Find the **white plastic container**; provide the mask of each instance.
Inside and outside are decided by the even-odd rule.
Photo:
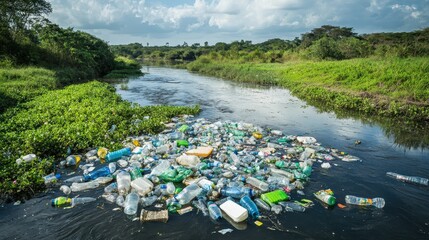
[[[248,211],[244,208],[238,204],[230,200],[229,200],[224,203],[220,205],[220,209],[222,209],[233,221],[238,223],[239,222],[245,221],[248,217]]]
[[[144,196],[151,191],[152,191],[153,187],[153,183],[149,180],[141,177],[136,179],[131,182],[131,187],[137,191],[137,192],[140,196]]]
[[[187,155],[186,154],[182,155],[176,159],[176,162],[180,164],[181,165],[189,167],[195,167],[199,162],[200,164],[200,160],[198,156],[191,155]]]

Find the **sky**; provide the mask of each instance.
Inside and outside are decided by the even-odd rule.
[[[378,32],[401,32],[418,30],[429,26],[429,0],[254,0],[47,0],[52,4],[53,12],[49,15],[49,19],[62,27],[70,27],[87,32],[96,36],[111,44],[139,43],[160,46],[168,44],[174,46],[185,42],[190,45],[196,43],[202,44],[207,41],[211,46],[220,41],[228,43],[238,40],[248,40],[257,43],[276,38],[291,40],[322,25],[330,25],[344,27],[352,27],[354,31],[360,34]]]

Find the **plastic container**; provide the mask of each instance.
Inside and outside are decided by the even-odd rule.
[[[112,152],[108,153],[105,158],[106,162],[110,162],[115,161],[120,159],[124,156],[128,156],[131,155],[131,149],[129,148],[125,148]]]
[[[404,182],[416,184],[421,185],[428,186],[428,184],[429,180],[426,178],[414,176],[408,176],[392,172],[387,172],[386,174],[387,176]]]
[[[198,185],[194,183],[195,184],[191,184],[183,189],[180,193],[175,196],[175,197],[180,204],[183,205],[187,204],[188,203],[194,199],[197,195],[199,195],[202,190]]]
[[[260,216],[260,214],[256,204],[251,200],[249,196],[245,196],[240,199],[240,205],[244,207],[248,212],[253,219],[258,219]]]
[[[61,177],[61,174],[57,173],[57,174],[52,173],[43,177],[45,185],[46,184],[56,183]]]
[[[61,190],[64,194],[69,195],[71,193],[71,189],[70,187],[66,185],[62,185],[60,188],[60,192]]]
[[[129,173],[125,171],[122,171],[117,174],[116,178],[118,189],[119,194],[121,195],[125,195],[129,192],[131,185],[131,177]]]
[[[99,177],[103,177],[108,176],[111,174],[110,170],[108,166],[106,166],[101,168],[88,173],[89,174],[84,174],[84,176],[83,176],[85,181],[93,180]]]
[[[241,222],[245,221],[248,217],[248,211],[244,208],[238,204],[230,200],[229,200],[224,203],[220,205],[220,209],[224,211],[226,215],[227,215],[235,222]]]
[[[385,200],[382,198],[368,198],[358,197],[350,195],[346,195],[345,198],[346,203],[349,204],[363,206],[374,206],[378,208],[383,208],[385,204]]]
[[[211,218],[212,219],[216,221],[222,218],[222,213],[220,208],[214,203],[210,201],[208,203],[208,208],[209,214]]]
[[[276,190],[274,191],[262,194],[261,195],[261,199],[263,200],[270,205],[275,204],[280,201],[285,201],[289,200],[289,196],[282,190]]]
[[[133,215],[137,213],[139,200],[139,195],[135,192],[131,192],[131,193],[127,195],[124,204],[124,213],[128,215]]]
[[[176,161],[177,163],[183,166],[190,167],[195,167],[199,162],[200,164],[200,160],[198,156],[190,155],[188,155],[184,154],[177,158]]]
[[[247,183],[263,191],[268,191],[269,187],[269,185],[267,183],[260,180],[256,178],[252,177],[248,177],[246,180],[246,184]]]
[[[89,181],[91,182],[77,183],[73,183],[70,188],[74,192],[97,188],[99,185],[99,183],[94,181]]]
[[[169,161],[165,160],[161,160],[157,166],[152,169],[151,174],[157,176],[161,175],[164,172],[169,169],[171,164],[170,163]]]
[[[328,189],[326,190],[321,190],[315,193],[314,194],[315,197],[321,201],[329,206],[334,206],[336,202],[336,200],[333,194],[332,190]]]
[[[137,191],[137,192],[140,196],[144,196],[150,192],[153,188],[154,187],[153,183],[149,180],[141,177],[131,181],[131,187]]]
[[[131,180],[135,180],[135,179],[143,177],[143,175],[142,175],[139,167],[132,167],[129,173],[130,173],[131,179]]]

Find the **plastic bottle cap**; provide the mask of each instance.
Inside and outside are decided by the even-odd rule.
[[[61,177],[61,174],[58,173],[54,176],[58,179],[62,178]]]
[[[55,206],[55,199],[52,199],[51,201],[51,205],[54,206]]]

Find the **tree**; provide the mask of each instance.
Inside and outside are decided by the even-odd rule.
[[[206,40],[204,43],[204,47],[208,47],[208,42]]]
[[[44,15],[48,14],[52,11],[51,4],[44,0],[2,0],[0,3],[0,24],[7,27],[12,30],[15,31],[24,29],[31,25],[35,22],[39,20],[44,19]]]
[[[338,40],[344,38],[351,37],[355,37],[358,35],[351,30],[354,28],[341,27],[328,25],[324,25],[319,28],[315,28],[309,33],[302,34],[302,38],[301,36],[302,41],[301,46],[306,47],[310,46],[314,42],[324,37],[333,38],[331,39]]]

